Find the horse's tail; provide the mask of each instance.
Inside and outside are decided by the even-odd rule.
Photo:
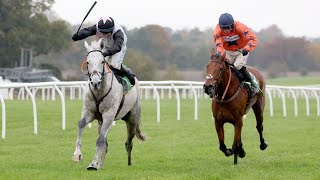
[[[142,133],[140,129],[140,122],[139,122],[136,127],[136,135],[137,139],[139,139],[141,141],[146,141],[147,140],[147,136]]]

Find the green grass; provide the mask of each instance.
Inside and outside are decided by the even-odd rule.
[[[251,110],[244,121],[242,137],[247,156],[238,160],[238,165],[233,165],[233,157],[226,158],[219,148],[218,141],[211,117],[209,99],[201,99],[199,103],[199,118],[196,122],[193,117],[193,100],[182,100],[181,121],[176,121],[176,100],[161,100],[161,123],[156,123],[156,106],[155,101],[143,101],[142,124],[141,130],[150,138],[145,142],[140,142],[134,139],[133,155],[132,159],[133,163],[132,167],[127,167],[127,158],[124,146],[126,135],[125,122],[119,121],[111,129],[108,136],[109,148],[104,167],[96,172],[87,171],[86,168],[91,161],[95,152],[95,144],[97,137],[97,125],[95,121],[92,128],[86,128],[83,135],[83,144],[82,151],[84,159],[79,163],[74,163],[71,159],[74,150],[77,131],[77,123],[79,119],[82,102],[78,100],[66,102],[67,126],[65,132],[61,126],[61,101],[37,101],[38,113],[38,123],[39,131],[38,135],[33,135],[33,118],[31,101],[6,101],[7,115],[7,130],[6,139],[0,141],[0,179],[135,179],[269,179],[320,179],[319,167],[320,141],[319,131],[320,123],[320,118],[316,116],[316,102],[310,99],[311,116],[306,118],[304,100],[300,101],[298,118],[293,117],[293,105],[287,106],[288,116],[285,120],[282,116],[282,107],[279,99],[274,99],[275,107],[274,117],[270,119],[268,105],[265,112],[264,135],[269,145],[268,149],[260,152],[258,135]],[[225,124],[226,145],[231,148],[233,133],[233,126]]]
[[[279,78],[271,79],[267,79],[267,84],[271,85],[275,85],[292,86],[300,86],[307,85],[320,84],[320,77],[308,76],[303,76],[299,77],[289,77]]]

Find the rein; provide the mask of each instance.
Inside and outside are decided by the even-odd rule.
[[[236,93],[230,98],[226,100],[222,100],[224,99],[220,100],[218,99],[213,97],[212,100],[216,102],[223,103],[228,103],[232,101],[234,99],[236,98],[234,97],[237,97],[241,89],[240,86],[239,86]]]
[[[90,76],[91,74],[89,72],[88,68],[88,64],[89,64],[87,60],[86,60],[82,63],[81,67],[81,71],[85,74],[88,75],[90,80],[91,80]],[[105,74],[105,67],[106,65],[107,70],[108,68],[108,73],[112,72],[111,71],[109,66],[105,59],[101,62],[106,64],[105,65],[105,66],[103,66],[103,70],[102,72],[94,71],[93,70],[93,74],[96,73],[100,73],[101,75],[101,79],[103,79]],[[100,50],[91,50],[93,51],[89,51],[87,55],[87,56],[92,52],[100,52],[102,55],[102,51]],[[84,67],[86,63],[87,66],[86,67],[87,72],[84,71]]]
[[[223,101],[225,96],[230,84],[231,80],[231,70],[229,65],[229,77],[227,85],[224,92],[221,100]]]

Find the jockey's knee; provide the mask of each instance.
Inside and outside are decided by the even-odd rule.
[[[242,64],[236,64],[235,62],[234,66],[235,66],[237,70],[239,70],[243,67],[245,66]]]

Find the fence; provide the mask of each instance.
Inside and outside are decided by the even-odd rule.
[[[56,100],[56,91],[61,98],[62,118],[62,129],[65,130],[66,126],[65,98],[68,97],[72,100],[75,99],[82,99],[85,85],[87,84],[87,81],[77,81],[73,82],[54,82],[32,83],[0,83],[0,99],[2,106],[2,138],[5,139],[6,117],[5,100],[12,100],[15,98],[22,100],[31,99],[33,107],[34,129],[34,134],[38,134],[37,116],[36,97],[41,97],[42,101],[49,100]],[[194,100],[194,119],[198,120],[198,98],[208,98],[208,96],[204,94],[202,86],[203,86],[203,82],[186,81],[140,81],[140,86],[142,98],[149,99],[156,99],[156,110],[157,114],[156,121],[160,123],[160,100],[167,97],[171,100],[173,92],[174,92],[177,105],[177,120],[180,120],[180,99],[191,98]],[[294,99],[294,115],[298,117],[298,98],[304,98],[306,103],[306,115],[310,116],[310,107],[309,98],[316,99],[317,105],[317,116],[320,117],[320,101],[319,97],[320,93],[320,87],[283,86],[267,85],[266,91],[266,95],[269,101],[270,116],[273,117],[274,112],[273,109],[273,98],[276,97],[281,98],[282,104],[283,116],[287,117],[286,102],[286,97]],[[41,96],[39,96],[39,92],[41,89]],[[69,92],[68,96],[67,96],[67,92]]]

